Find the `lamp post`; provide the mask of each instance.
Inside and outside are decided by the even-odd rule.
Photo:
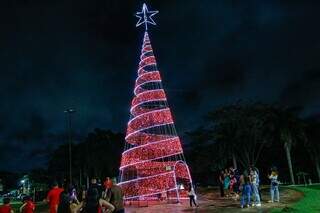
[[[71,150],[72,142],[72,136],[71,119],[71,115],[76,112],[73,108],[70,108],[66,110],[63,112],[67,114],[67,120],[68,132],[69,148],[69,182],[71,186],[72,184],[72,148]]]

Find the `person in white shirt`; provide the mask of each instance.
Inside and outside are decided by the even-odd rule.
[[[271,200],[270,202],[278,202],[280,201],[279,196],[279,188],[278,173],[276,169],[274,167],[271,171],[271,175],[269,175],[269,178],[271,182],[270,190]]]
[[[251,181],[252,191],[254,197],[254,201],[253,206],[261,207],[261,204],[259,192],[259,177],[257,171],[252,168],[254,167],[250,167],[249,172],[250,170],[250,177]]]
[[[188,195],[190,199],[190,206],[191,208],[193,203],[196,207],[198,207],[198,205],[195,200],[196,199],[196,195],[193,187],[191,183],[188,188]]]

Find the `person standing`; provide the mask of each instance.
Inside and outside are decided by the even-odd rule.
[[[231,171],[230,174],[230,179],[229,190],[229,194],[232,196],[235,192],[235,188],[237,181],[235,175],[233,171]]]
[[[47,199],[46,199],[49,204],[50,209],[50,213],[57,213],[60,197],[61,192],[65,191],[61,188],[60,189],[57,182],[54,182],[52,186],[53,186],[51,190],[49,191],[47,195]]]
[[[270,202],[279,202],[280,200],[279,192],[279,188],[278,173],[276,168],[273,168],[271,174],[270,173],[269,178],[271,182],[270,190],[271,200]]]
[[[91,181],[91,185],[90,183],[89,189],[93,189],[93,188],[97,189],[99,196],[102,196],[102,186],[99,184],[98,183],[96,178],[92,178]]]
[[[115,208],[115,213],[123,213],[125,212],[124,208],[123,197],[123,192],[120,186],[116,185],[114,180],[109,179],[107,184],[106,184],[108,188],[110,193],[109,194],[110,197],[106,199],[110,201],[110,202]]]
[[[223,170],[222,169],[219,175],[219,180],[220,194],[221,197],[224,197],[224,181],[225,175]]]
[[[87,192],[83,207],[82,212],[85,213],[101,213],[102,211],[101,205],[99,203],[99,193],[97,189],[98,188],[89,188]]]
[[[230,175],[227,169],[226,168],[224,175],[224,195],[225,193],[226,197],[229,197],[229,193],[230,179]]]
[[[70,198],[69,194],[65,191],[64,191],[60,193],[59,199],[59,203],[57,211],[57,213],[71,213],[70,204]]]
[[[30,196],[27,196],[23,198],[23,204],[20,208],[20,212],[25,213],[33,213],[35,210],[35,205],[32,200]]]
[[[111,197],[111,192],[112,182],[110,177],[106,177],[106,178],[103,184],[104,188],[104,191],[102,193],[102,199],[103,199],[109,202]]]
[[[241,188],[242,192],[241,201],[241,208],[244,208],[245,204],[248,207],[250,207],[251,197],[251,187],[250,180],[249,176],[245,175],[242,175],[240,179],[241,179],[242,184],[240,188]]]
[[[10,202],[10,198],[4,198],[3,200],[3,204],[4,205],[0,206],[0,213],[14,213],[14,212],[11,206]]]
[[[235,200],[238,200],[240,196],[240,189],[239,189],[241,185],[240,180],[240,176],[239,171],[237,168],[234,173],[235,173],[235,176],[236,182],[234,186],[235,198]]]
[[[76,197],[71,198],[68,192],[64,191],[60,193],[59,203],[57,213],[78,213],[82,207],[83,202],[80,203],[77,199]]]
[[[67,201],[65,206],[64,209],[68,210],[60,213],[68,213],[70,208],[70,213],[77,213],[82,209],[81,213],[109,213],[114,211],[115,207],[108,202],[100,198],[97,188],[89,188],[87,192],[87,195],[84,200],[80,204],[77,200],[72,202],[71,203],[69,208]],[[59,207],[60,209],[60,204]]]
[[[251,205],[255,206],[254,205],[258,207],[261,207],[261,204],[259,192],[259,177],[257,171],[252,167],[249,168],[251,181],[252,191],[254,197],[254,201],[256,201]]]
[[[190,201],[190,206],[191,208],[193,203],[196,207],[198,207],[198,205],[195,200],[196,199],[196,195],[193,186],[192,188],[192,184],[190,184],[188,188],[188,194]]]

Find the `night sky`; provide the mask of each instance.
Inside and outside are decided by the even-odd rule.
[[[95,0],[5,0],[0,2],[0,95],[1,99],[0,112],[0,170],[24,171],[46,165],[48,154],[59,145],[66,142],[66,118],[63,111],[68,107],[74,107],[77,111],[73,120],[77,141],[81,141],[91,131],[96,127],[124,132],[126,128],[142,42],[143,29],[135,29],[135,12],[141,10],[143,1]],[[147,1],[149,8],[161,11],[154,19],[159,25],[150,29],[150,36],[170,105],[175,117],[177,129],[180,134],[199,126],[205,114],[216,107],[241,100],[271,103],[278,102],[285,105],[304,107],[303,116],[317,115],[320,110],[320,58],[319,1],[295,0],[252,0],[248,1],[214,0],[188,1],[184,0],[170,1]]]

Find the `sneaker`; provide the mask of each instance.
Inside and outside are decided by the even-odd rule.
[[[250,205],[248,203],[247,207],[250,208]]]
[[[261,207],[261,203],[259,203],[255,205],[258,207]]]
[[[273,201],[271,200],[269,200],[268,203],[273,203]]]
[[[243,204],[242,206],[241,204],[241,208],[244,208]]]
[[[255,207],[255,204],[250,205],[253,207]]]

